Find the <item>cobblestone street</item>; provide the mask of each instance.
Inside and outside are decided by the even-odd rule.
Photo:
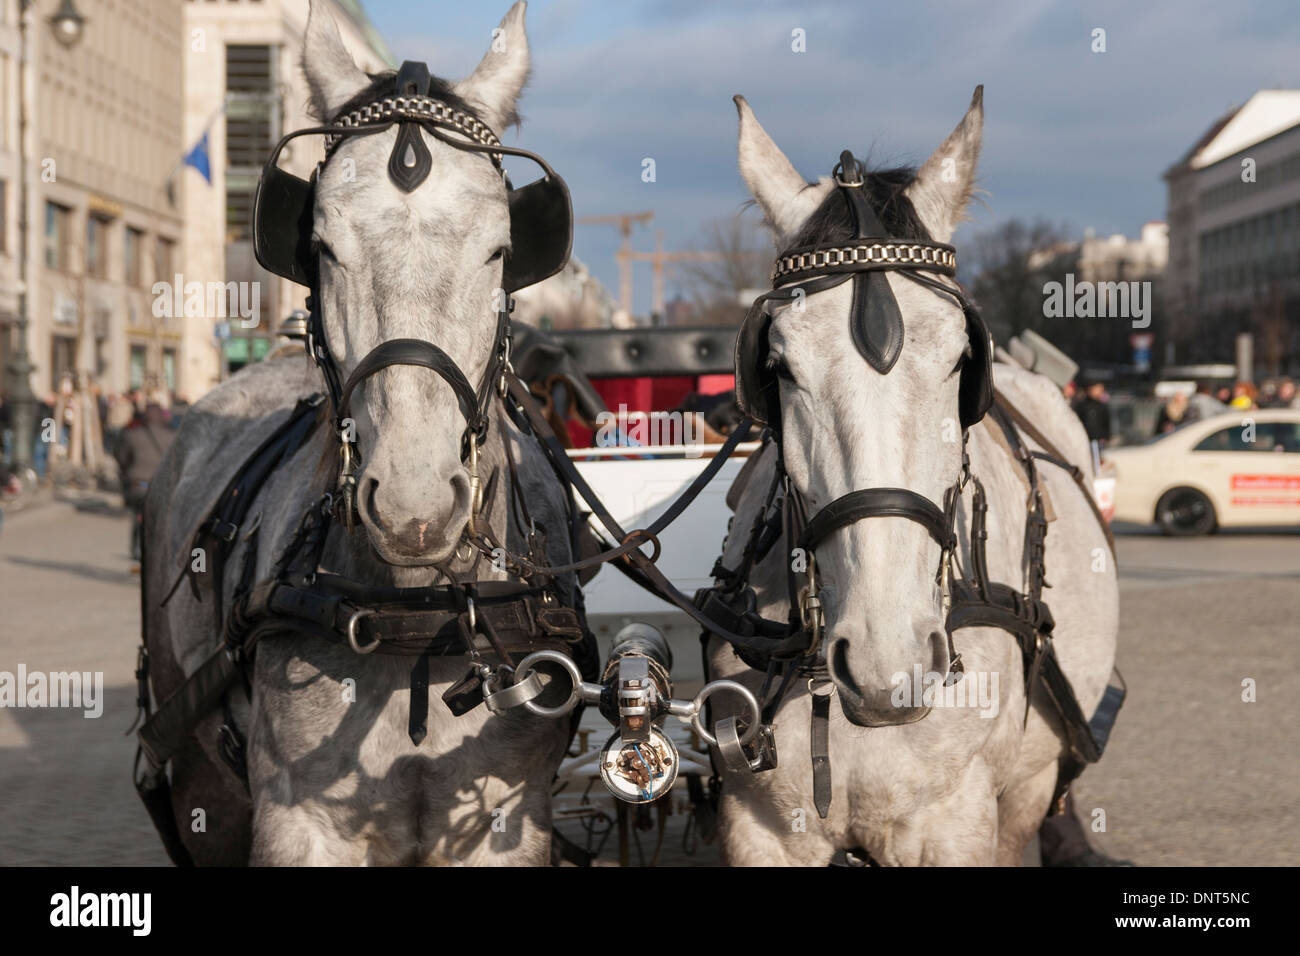
[[[1084,775],[1076,795],[1080,812],[1106,809],[1108,830],[1095,838],[1101,848],[1144,865],[1294,865],[1300,857],[1300,841],[1292,825],[1300,802],[1300,775],[1292,734],[1300,719],[1295,623],[1300,613],[1300,553],[1294,534],[1221,534],[1187,543],[1141,533],[1120,536],[1123,602],[1120,664],[1130,691],[1104,762]],[[125,734],[134,717],[133,669],[138,638],[138,583],[127,562],[127,521],[114,504],[90,498],[77,503],[63,501],[8,516],[0,541],[0,669],[103,671],[106,700],[101,718],[87,720],[78,709],[0,709],[0,864],[138,865],[167,864],[167,858],[130,784],[134,738]],[[664,862],[691,862],[681,854],[681,817],[675,817],[665,843]],[[1258,703],[1241,703],[1241,681],[1250,676],[1258,681]],[[717,859],[711,848],[701,847],[697,864]],[[603,856],[616,857],[617,836],[612,833]],[[648,855],[655,841],[652,833],[640,835]]]
[[[116,505],[89,498],[78,506],[59,502],[9,516],[0,539],[0,670],[15,671],[21,661],[30,671],[103,671],[105,700],[101,717],[87,720],[80,709],[0,709],[0,865],[169,865],[168,859],[130,782],[135,735],[125,735],[135,716],[134,665],[139,636],[139,579],[129,571],[127,519]]]

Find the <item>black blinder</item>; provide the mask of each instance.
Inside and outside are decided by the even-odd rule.
[[[963,430],[972,427],[982,419],[994,402],[991,336],[977,308],[967,301],[963,305],[971,351],[964,361],[959,382],[959,415]]]
[[[275,166],[275,154],[264,169],[255,194],[253,209],[253,243],[256,260],[271,273],[309,287],[313,285],[316,277],[316,259],[312,249],[314,182],[305,181]]]
[[[504,265],[503,287],[507,293],[535,284],[560,272],[570,258],[573,236],[573,220],[571,198],[564,180],[549,170],[543,178],[508,192],[511,236],[511,251]]]

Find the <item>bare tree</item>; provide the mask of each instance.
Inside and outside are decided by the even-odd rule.
[[[1069,242],[1065,228],[1040,220],[1030,223],[1017,219],[1012,219],[994,228],[977,234],[963,245],[970,266],[962,268],[964,284],[971,288],[996,339],[1001,341],[1028,328],[1054,337],[1043,329],[1043,287],[1046,282],[1061,279],[1078,247]]]
[[[699,251],[706,259],[679,262],[679,281],[693,307],[692,322],[703,324],[739,324],[747,308],[742,302],[742,294],[754,290],[764,290],[769,287],[771,263],[775,256],[775,250],[769,235],[754,218],[743,213],[709,222],[704,228],[704,240]]]

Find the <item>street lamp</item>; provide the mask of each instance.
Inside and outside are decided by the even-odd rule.
[[[15,466],[21,471],[31,468],[32,462],[36,398],[31,389],[30,377],[34,369],[28,350],[27,333],[29,325],[28,306],[29,275],[28,271],[29,197],[27,175],[27,140],[26,77],[28,60],[27,49],[27,12],[35,0],[21,0],[19,24],[19,149],[18,166],[19,188],[19,217],[17,341],[15,351],[8,365],[10,385],[7,399],[12,407],[13,453]],[[74,0],[63,0],[58,10],[48,21],[55,36],[64,47],[70,48],[80,40],[86,20],[76,9]]]
[[[63,0],[58,11],[48,19],[55,36],[58,41],[67,48],[73,47],[80,40],[86,21],[84,17],[77,11],[74,0]]]

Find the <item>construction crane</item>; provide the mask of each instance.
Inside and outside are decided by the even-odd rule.
[[[633,224],[647,224],[654,219],[654,211],[634,213],[584,216],[577,219],[578,224],[606,225],[618,225],[623,240],[615,256],[620,272],[620,304],[624,312],[630,316],[632,312],[632,262],[633,254],[630,241]]]
[[[658,316],[661,323],[665,317],[664,282],[665,264],[684,261],[709,262],[723,261],[725,257],[722,253],[693,251],[675,252],[665,252],[663,248],[663,231],[659,229],[656,233],[655,252],[627,251],[626,256],[630,261],[647,261],[652,263],[653,275],[652,312]]]

